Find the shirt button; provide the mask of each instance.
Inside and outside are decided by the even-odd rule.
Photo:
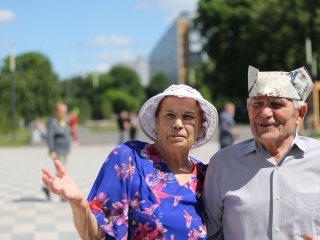
[[[280,233],[280,229],[279,228],[275,228],[275,230],[277,234]]]
[[[276,200],[280,200],[280,196],[276,196]]]

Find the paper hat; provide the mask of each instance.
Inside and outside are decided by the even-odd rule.
[[[256,68],[249,66],[248,71],[248,89],[249,97],[260,96],[265,96],[282,97],[301,101],[305,101],[313,88],[313,83],[311,78],[306,68],[305,67],[301,67],[295,70],[288,72],[273,71],[267,72],[261,72]]]

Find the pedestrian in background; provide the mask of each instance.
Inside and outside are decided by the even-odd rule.
[[[119,144],[120,144],[127,141],[129,138],[130,124],[130,120],[128,111],[124,110],[123,110],[119,113],[117,121],[119,130]]]
[[[79,113],[79,109],[77,108],[75,108],[71,111],[69,119],[70,124],[70,128],[72,136],[73,143],[77,145],[78,145],[79,141],[78,131]]]
[[[138,124],[138,119],[137,112],[135,111],[131,111],[129,115],[130,117],[130,131],[129,136],[130,134],[130,140],[132,141],[137,139],[137,133],[139,122]]]
[[[229,146],[233,144],[237,135],[239,134],[239,130],[236,128],[236,124],[234,119],[235,111],[235,105],[231,102],[227,102],[224,107],[224,111],[221,112],[219,116],[219,131],[220,129],[219,135],[219,139],[220,147],[221,149]]]
[[[55,109],[55,116],[48,121],[47,128],[47,140],[49,151],[50,158],[54,161],[58,159],[65,166],[67,162],[67,157],[70,151],[71,143],[72,140],[70,128],[68,122],[68,110],[67,105],[62,102],[57,102]],[[48,199],[50,199],[50,194],[47,188],[43,187],[43,191],[44,191]]]

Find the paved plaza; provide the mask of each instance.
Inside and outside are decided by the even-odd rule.
[[[41,168],[46,167],[53,170],[53,165],[49,158],[46,146],[28,146],[30,147],[8,148],[0,148],[0,236],[0,240],[68,240],[79,239],[73,224],[71,211],[67,202],[63,202],[57,196],[53,196],[51,201],[47,201],[45,194],[41,190]],[[98,143],[92,144],[83,144],[73,147],[67,167],[68,170],[79,186],[80,190],[87,195],[104,160],[108,154],[117,144],[106,141],[107,144]],[[218,144],[214,137],[208,144],[197,149],[192,150],[191,155],[207,163],[214,152],[218,151]],[[246,138],[247,134],[243,134],[242,138]]]

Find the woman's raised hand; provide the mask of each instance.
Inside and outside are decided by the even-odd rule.
[[[57,173],[58,176],[56,176],[47,169],[42,169],[42,180],[44,184],[49,190],[49,191],[54,193],[58,195],[69,202],[75,204],[80,204],[82,200],[86,199],[85,198],[83,194],[82,194],[74,181],[67,172],[63,165],[62,164],[59,160],[55,160],[54,163]]]

